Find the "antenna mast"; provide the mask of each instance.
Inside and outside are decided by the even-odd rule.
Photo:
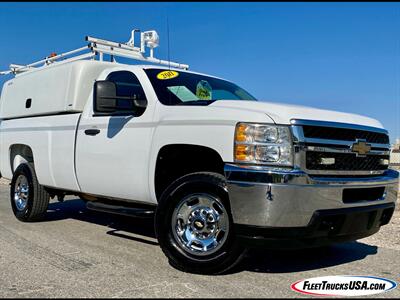
[[[168,10],[167,13],[167,49],[168,47],[167,52],[168,61],[170,61],[170,40],[169,27],[169,23]],[[169,62],[169,64],[169,70],[171,67]]]

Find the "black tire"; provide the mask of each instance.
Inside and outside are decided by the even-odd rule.
[[[30,222],[43,220],[45,216],[48,206],[50,197],[49,194],[42,185],[40,185],[37,179],[35,171],[33,167],[30,163],[25,163],[18,166],[14,173],[11,181],[10,190],[10,197],[12,209],[17,219],[24,222]],[[26,177],[29,189],[26,206],[24,209],[18,209],[14,199],[15,193],[16,181],[20,175],[24,176]]]
[[[171,265],[179,270],[191,273],[204,274],[218,274],[223,273],[237,265],[243,257],[245,253],[245,249],[240,245],[235,237],[225,178],[220,174],[204,172],[199,172],[186,175],[173,182],[163,193],[161,197],[156,211],[155,222],[155,230],[158,241],[163,252],[168,258]],[[196,193],[206,193],[219,200],[223,205],[229,217],[229,229],[227,237],[216,252],[202,256],[194,255],[185,250],[183,246],[179,244],[174,236],[172,225],[172,217],[175,209],[182,199]]]

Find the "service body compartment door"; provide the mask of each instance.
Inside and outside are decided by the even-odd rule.
[[[152,134],[154,127],[152,120],[155,104],[155,100],[142,86],[139,81],[146,74],[136,74],[126,71],[119,71],[108,74],[107,80],[114,81],[117,85],[121,84],[123,90],[128,86],[138,89],[147,97],[148,105],[143,114],[139,116],[129,115],[108,115],[94,116],[92,106],[83,113],[78,127],[76,147],[76,171],[79,184],[82,192],[109,197],[141,201],[151,202],[149,191],[148,168]]]

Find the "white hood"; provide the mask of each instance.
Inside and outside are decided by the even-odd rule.
[[[219,107],[236,108],[242,110],[246,110],[250,112],[262,112],[266,114],[277,124],[290,124],[291,119],[298,119],[335,122],[347,123],[382,128],[383,128],[382,124],[375,119],[355,114],[334,111],[314,108],[305,106],[261,101],[250,101],[224,100],[214,102],[209,106]]]

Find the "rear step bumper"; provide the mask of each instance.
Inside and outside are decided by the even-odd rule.
[[[154,216],[155,210],[146,208],[137,208],[118,205],[106,204],[101,202],[93,201],[89,201],[86,205],[87,209],[102,212],[110,213],[127,216],[143,218],[153,218]]]

